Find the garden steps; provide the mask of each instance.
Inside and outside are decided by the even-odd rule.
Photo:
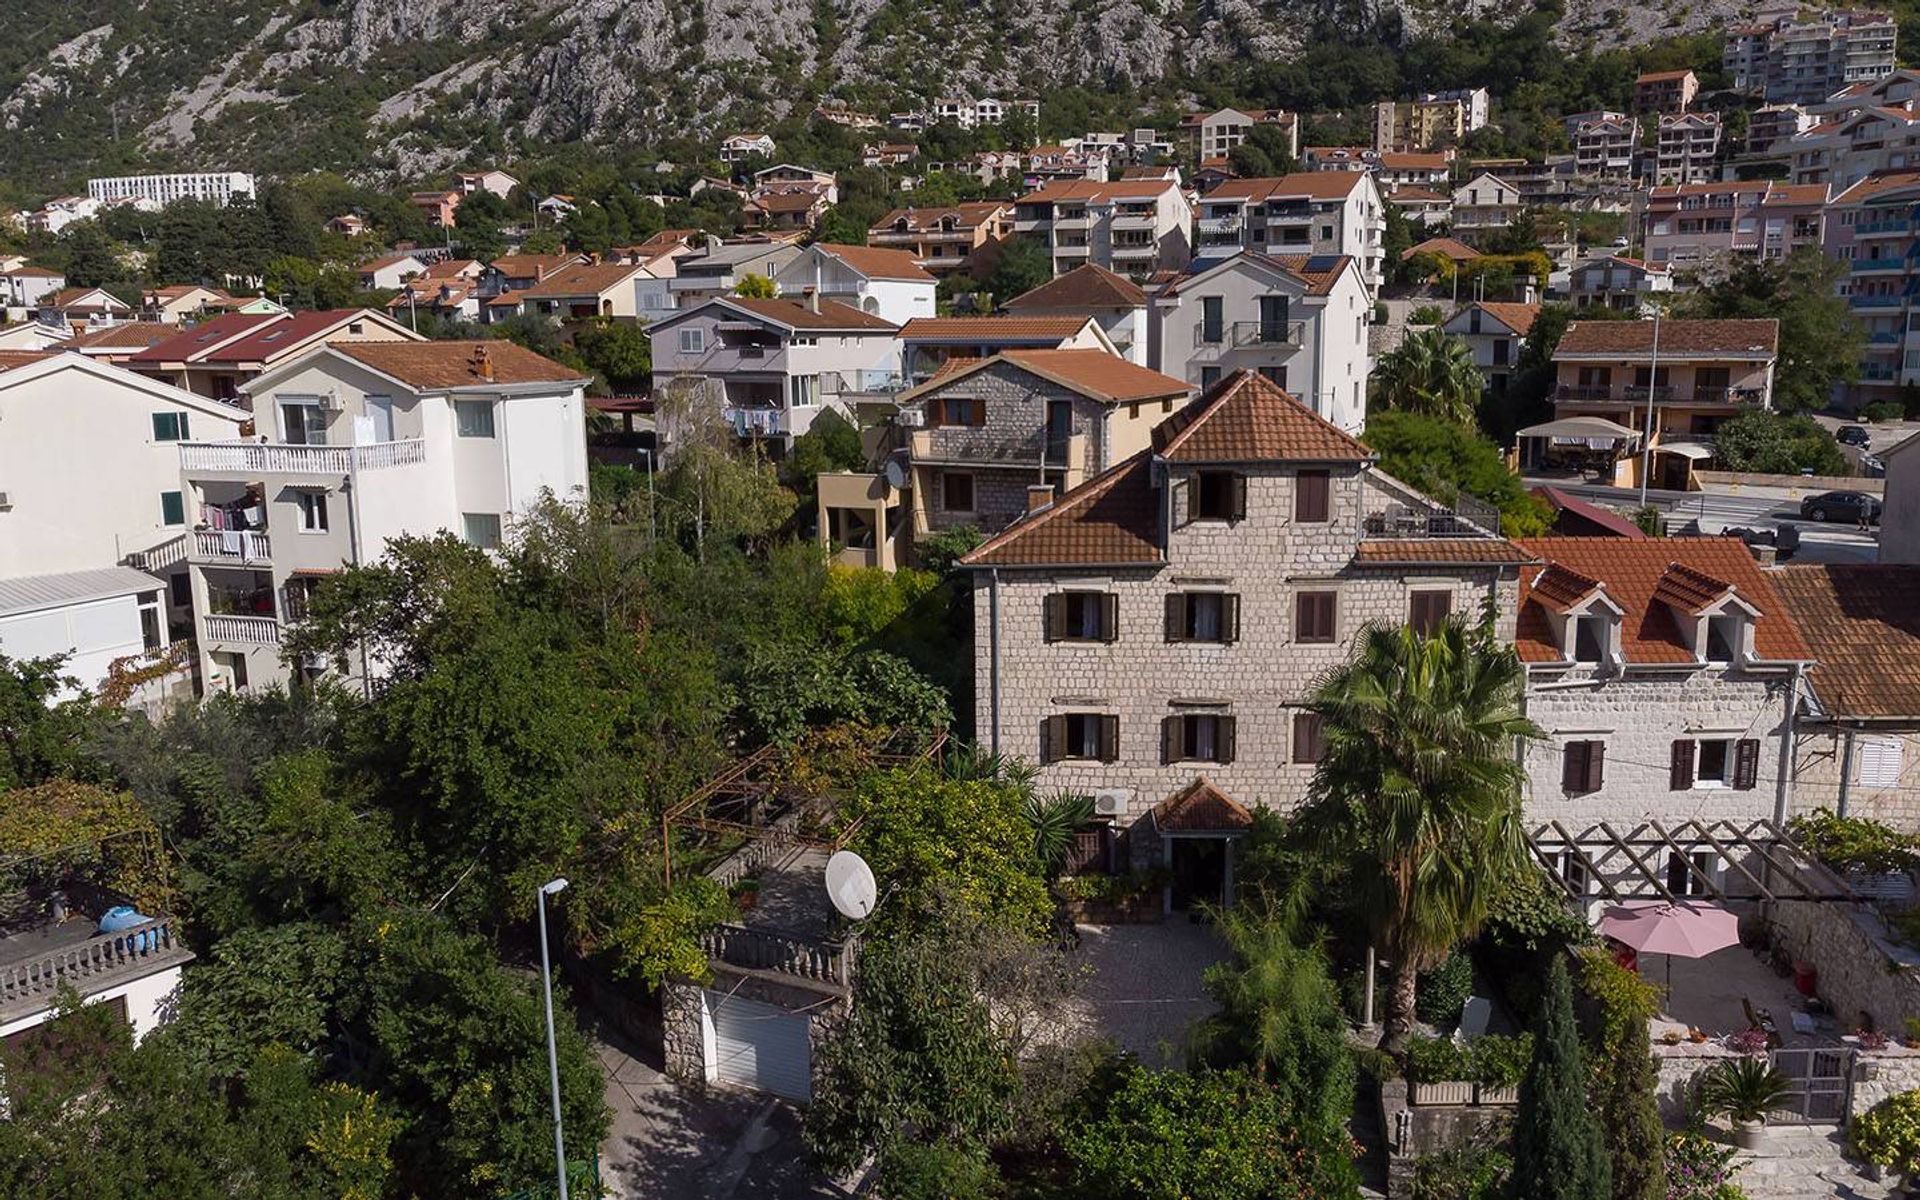
[[[1770,1144],[1758,1152],[1741,1152],[1734,1161],[1741,1168],[1733,1181],[1753,1200],[1885,1200],[1899,1194],[1893,1184],[1869,1180],[1859,1167],[1842,1156],[1843,1134],[1829,1126],[1776,1126],[1769,1129]]]

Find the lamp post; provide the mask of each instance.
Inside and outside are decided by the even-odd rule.
[[[1640,474],[1640,506],[1643,510],[1648,504],[1648,491],[1651,455],[1651,444],[1655,427],[1655,399],[1657,386],[1658,356],[1661,310],[1653,305],[1652,314],[1653,324],[1649,376],[1646,428],[1643,437],[1643,447]]]
[[[545,901],[550,896],[555,896],[568,886],[568,881],[562,876],[542,885],[538,890],[541,959],[553,1122],[553,1130],[559,1200],[568,1200],[568,1186],[562,1122],[562,1114],[552,996]]]

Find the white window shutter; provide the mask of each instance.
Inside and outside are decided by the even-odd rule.
[[[1856,783],[1869,787],[1893,787],[1899,783],[1903,766],[1903,741],[1896,737],[1874,737],[1859,740],[1856,752]]]

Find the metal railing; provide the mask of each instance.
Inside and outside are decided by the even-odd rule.
[[[306,474],[345,474],[353,470],[374,470],[422,464],[426,459],[424,440],[408,439],[361,446],[304,445],[248,442],[185,442],[180,444],[181,469],[188,471]]]
[[[1237,216],[1204,217],[1197,220],[1198,232],[1204,235],[1238,235],[1243,227],[1242,217]]]
[[[1463,494],[1457,497],[1452,508],[1424,508],[1399,504],[1389,504],[1383,509],[1366,515],[1363,522],[1364,536],[1398,539],[1451,538],[1468,537],[1482,538],[1497,534],[1500,527],[1498,509]]]
[[[901,372],[878,369],[864,369],[855,371],[825,372],[820,375],[820,390],[822,394],[889,394],[904,390],[912,384]]]
[[[723,924],[704,931],[699,935],[701,949],[715,962],[740,969],[769,971],[805,979],[845,986],[850,984],[855,951],[853,942],[827,942],[784,931],[752,928],[733,924]]]
[[[176,943],[171,918],[160,918],[128,929],[101,935],[78,944],[40,954],[28,960],[0,966],[0,1007],[9,1008],[26,1000],[51,999],[63,983],[77,986],[83,981],[110,974],[127,972],[163,955],[185,950]]]
[[[278,645],[281,641],[279,620],[272,617],[224,614],[210,614],[204,618],[206,635],[210,641],[233,642],[267,645]]]
[[[251,562],[269,562],[271,558],[270,536],[265,532],[241,531],[198,530],[192,534],[195,555],[199,557]]]

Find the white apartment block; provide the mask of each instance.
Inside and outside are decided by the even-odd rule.
[[[1365,422],[1365,391],[1370,368],[1367,333],[1373,298],[1357,260],[1347,256],[1280,256],[1242,250],[1223,260],[1206,259],[1162,288],[1152,297],[1153,354],[1149,366],[1204,391],[1238,370],[1251,370],[1276,384],[1342,431],[1357,433]]]
[[[103,207],[103,202],[90,196],[69,196],[51,199],[40,209],[25,215],[25,223],[30,232],[57,234],[73,223],[98,217]]]
[[[238,172],[204,172],[96,178],[88,180],[88,196],[103,203],[131,199],[147,201],[162,207],[177,200],[194,200],[225,206],[237,197],[252,197],[256,191],[254,175]]]
[[[1032,99],[1021,99],[942,97],[935,102],[932,115],[936,123],[952,124],[964,129],[970,129],[982,125],[1001,124],[1010,113],[1021,113],[1037,125],[1039,118],[1039,101]]]
[[[844,304],[899,326],[916,317],[935,316],[937,282],[934,276],[918,265],[913,254],[900,249],[815,243],[781,269],[773,280],[782,295],[802,299],[809,293]]]
[[[1900,106],[1866,108],[1820,123],[1789,139],[1785,144],[1794,183],[1830,183],[1837,189],[1848,187],[1875,174],[1912,169],[1920,164],[1920,99],[1909,100]]]
[[[1711,112],[1660,116],[1657,135],[1654,180],[1658,184],[1678,184],[1708,182],[1717,178],[1722,126],[1720,116]]]
[[[1383,244],[1385,228],[1385,203],[1376,180],[1370,172],[1316,171],[1277,177],[1226,181],[1200,200],[1196,255],[1217,256],[1240,248],[1273,255],[1347,256],[1357,260],[1370,293],[1377,294],[1384,281]]]
[[[1160,270],[1183,268],[1191,257],[1190,232],[1193,211],[1180,185],[1167,179],[1114,181],[1058,180],[1015,201],[1014,234],[1033,238],[1048,250],[1056,276],[1088,262],[1122,274],[1141,278]]]
[[[1876,80],[1895,70],[1896,25],[1891,13],[1865,10],[1800,13],[1790,10],[1758,23],[1729,29],[1723,48],[1723,65],[1735,89],[1764,96],[1767,101],[1818,104],[1850,85]]]
[[[482,549],[498,548],[514,520],[549,495],[567,503],[587,496],[583,377],[578,372],[505,341],[338,343],[317,348],[246,383],[256,436],[250,440],[188,440],[179,445],[176,470],[186,507],[185,559],[189,567],[201,677],[208,690],[251,690],[331,671],[351,678],[381,673],[378,661],[285,663],[280,647],[286,626],[303,619],[316,582],[346,566],[376,562],[391,537],[450,531]]]
[[[1180,133],[1189,143],[1199,164],[1226,158],[1245,141],[1255,126],[1266,126],[1278,129],[1286,137],[1289,155],[1297,157],[1299,150],[1297,115],[1282,109],[1257,109],[1243,110],[1227,108],[1205,113],[1189,113],[1182,118]]]
[[[1608,177],[1625,178],[1632,175],[1641,137],[1641,125],[1639,119],[1615,116],[1585,122],[1576,129],[1573,136],[1576,168],[1581,174]]]

